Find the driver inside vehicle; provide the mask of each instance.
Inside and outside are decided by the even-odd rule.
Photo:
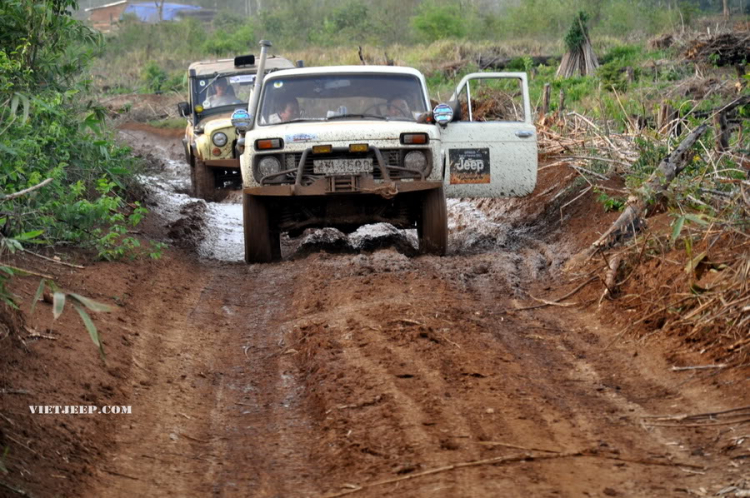
[[[411,118],[413,117],[408,104],[404,98],[398,97],[394,97],[387,102],[387,116],[394,118]]]
[[[233,89],[229,84],[226,78],[218,78],[211,86],[214,92],[206,101],[206,107],[214,107],[242,103],[236,96]]]
[[[289,97],[284,99],[280,102],[279,111],[275,114],[269,115],[269,123],[273,124],[287,122],[294,120],[300,117],[300,110],[298,102],[295,97]]]

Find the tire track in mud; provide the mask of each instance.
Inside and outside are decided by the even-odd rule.
[[[597,337],[583,329],[572,330],[555,315],[539,312],[518,316],[496,314],[511,301],[487,299],[487,291],[472,290],[459,278],[445,279],[446,259],[423,258],[403,261],[398,253],[386,251],[356,260],[340,256],[311,258],[312,270],[296,282],[295,300],[301,315],[294,325],[300,369],[307,372],[306,386],[315,400],[317,429],[322,438],[315,451],[324,462],[325,490],[332,492],[347,484],[356,485],[480,458],[520,453],[502,444],[562,451],[590,450],[632,458],[674,458],[690,463],[690,453],[665,445],[666,441],[638,426],[634,417],[644,409],[617,394],[616,379],[601,379],[603,366],[587,361],[585,351],[601,348]],[[521,463],[511,467],[466,469],[427,477],[389,489],[385,487],[360,494],[366,496],[526,496],[530,488],[539,496],[570,496],[608,489],[633,497],[663,493],[665,479],[685,478],[678,468],[645,466],[589,457],[579,459]],[[334,283],[327,286],[323,277],[327,274]],[[497,282],[501,288],[512,284]]]
[[[281,266],[258,269],[233,265],[205,265],[178,263],[163,274],[156,274],[138,290],[155,296],[154,305],[144,310],[134,353],[132,421],[114,436],[115,446],[102,464],[87,497],[153,496],[274,496],[309,495],[316,473],[310,456],[299,444],[309,432],[305,404],[287,350],[280,314],[287,310],[288,291],[293,289],[294,272]]]
[[[691,451],[702,439],[685,436],[676,445],[674,433],[641,426],[639,417],[648,413],[669,413],[676,402],[697,413],[704,404],[699,395],[670,392],[670,383],[622,350],[604,350],[614,333],[596,328],[598,322],[577,312],[555,309],[507,312],[529,296],[531,282],[555,284],[554,274],[565,259],[566,249],[553,235],[560,213],[545,204],[527,212],[525,201],[452,203],[452,256],[409,258],[391,249],[355,255],[306,254],[297,240],[286,248],[296,260],[273,265],[250,266],[175,259],[175,267],[141,286],[141,291],[160,297],[134,322],[146,324],[135,354],[133,405],[146,415],[114,436],[118,443],[96,476],[91,496],[321,496],[374,482],[477,459],[523,454],[528,447],[566,451],[587,449],[636,461],[619,461],[591,456],[456,469],[393,485],[362,489],[354,497],[673,496],[677,487],[688,489],[718,482],[718,476],[687,474],[667,462],[717,463],[695,458]],[[643,458],[664,461],[664,467],[636,463]],[[226,213],[216,203],[207,212]]]

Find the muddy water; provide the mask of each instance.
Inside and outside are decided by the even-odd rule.
[[[196,213],[195,202],[204,203],[205,209],[201,208],[202,233],[191,243],[202,258],[230,262],[238,262],[243,260],[243,235],[241,197],[237,191],[230,191],[221,202],[205,202],[189,196],[191,188],[189,166],[182,161],[170,158],[168,149],[155,149],[155,156],[160,159],[161,167],[143,176],[143,182],[150,194],[153,210],[168,223],[173,223]],[[416,255],[418,244],[416,230],[399,230],[388,224],[379,223],[365,226],[350,234],[346,234],[334,229],[310,230],[296,239],[282,238],[284,258],[297,258],[314,252],[347,253],[371,252],[379,249],[392,248],[406,255]],[[507,249],[518,236],[518,231],[509,223],[491,215],[504,211],[501,200],[497,200],[490,213],[479,208],[477,201],[450,199],[448,203],[450,240],[448,254],[455,254],[502,251]]]

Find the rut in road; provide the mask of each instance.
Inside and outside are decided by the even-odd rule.
[[[145,283],[139,291],[162,297],[146,310],[134,349],[133,402],[133,423],[121,427],[115,437],[117,446],[102,465],[93,490],[86,495],[94,497],[157,496],[304,496],[313,491],[317,472],[300,442],[307,440],[311,425],[287,350],[282,321],[295,280],[294,268],[199,264],[191,260],[174,263]]]
[[[487,254],[469,258],[409,258],[391,249],[367,255],[313,255],[304,260],[253,266],[176,261],[143,285],[143,290],[165,298],[146,310],[136,355],[133,424],[118,431],[116,448],[103,464],[91,496],[322,496],[369,483],[462,462],[526,452],[515,447],[567,451],[590,450],[603,455],[465,468],[359,492],[359,496],[472,497],[517,496],[571,496],[608,490],[628,496],[669,495],[685,474],[669,461],[697,464],[688,447],[676,447],[657,430],[642,427],[639,416],[665,410],[664,399],[697,408],[699,401],[676,393],[646,368],[639,372],[623,352],[605,351],[599,334],[573,316],[543,310],[508,314],[514,282],[497,273],[506,263],[487,263]],[[666,462],[663,466],[648,464],[656,459]]]
[[[196,259],[176,250],[167,264],[134,292],[157,297],[131,321],[142,325],[134,349],[132,403],[135,415],[115,433],[116,445],[101,464],[86,496],[217,496],[300,497],[348,494],[369,497],[681,496],[693,489],[720,489],[737,476],[727,457],[716,451],[718,435],[644,425],[643,416],[656,413],[695,413],[734,407],[734,401],[703,387],[685,388],[676,377],[668,377],[664,350],[608,346],[617,334],[580,309],[551,307],[518,312],[540,288],[557,288],[557,272],[571,250],[561,239],[558,208],[544,200],[550,189],[544,186],[536,204],[527,200],[451,202],[451,244],[449,257],[407,257],[410,234],[380,227],[351,237],[319,231],[302,241],[287,240],[284,263],[249,266]],[[203,256],[236,260],[241,229],[231,197],[224,203],[210,203],[204,211],[207,230],[196,251]],[[585,456],[544,459],[515,459],[507,464],[463,467],[423,476],[422,472],[476,460],[524,455],[533,449],[563,452],[587,451]],[[182,207],[194,201],[167,184],[154,198],[168,223],[180,218]],[[380,481],[410,476],[415,479],[377,486]],[[357,237],[365,237],[372,252],[355,253],[363,247]],[[328,254],[343,244],[346,254]]]

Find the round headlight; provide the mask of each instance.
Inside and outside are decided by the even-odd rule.
[[[278,158],[271,156],[266,156],[261,159],[257,164],[255,175],[256,181],[260,181],[263,177],[277,173],[281,170],[281,164]]]
[[[404,160],[404,167],[422,172],[426,176],[428,172],[428,162],[426,157],[424,153],[420,151],[410,151],[405,155]]]
[[[216,133],[212,136],[212,140],[215,145],[219,147],[223,147],[227,142],[227,136],[225,133],[219,132],[217,133]]]

